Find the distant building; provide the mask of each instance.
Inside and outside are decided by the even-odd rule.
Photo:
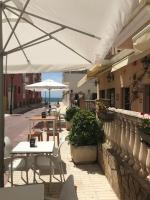
[[[63,75],[63,82],[64,84],[68,84],[69,85],[69,89],[70,91],[72,90],[74,94],[74,95],[78,93],[84,93],[84,97],[86,98],[89,94],[88,94],[90,90],[91,97],[89,98],[91,99],[95,99],[96,97],[96,90],[95,79],[90,80],[80,87],[78,87],[78,83],[80,79],[81,79],[85,76],[86,72],[84,71],[73,71],[71,72],[64,72]],[[64,101],[68,106],[69,102],[69,92],[64,92],[64,96],[63,97]]]
[[[37,92],[25,90],[25,85],[27,84],[31,84],[35,82],[41,81],[41,74],[9,74],[4,76],[4,107],[5,111],[10,109],[10,106],[14,109],[22,106],[40,102],[41,100],[41,93],[39,92]]]

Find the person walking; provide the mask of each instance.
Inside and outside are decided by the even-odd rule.
[[[72,107],[74,104],[74,97],[73,90],[71,90],[70,93],[70,106]]]

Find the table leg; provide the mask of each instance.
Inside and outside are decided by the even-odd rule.
[[[50,184],[52,181],[52,162],[50,157]],[[50,155],[49,154],[49,156],[50,156]]]
[[[13,153],[11,156],[11,185],[13,188]]]
[[[36,156],[33,155],[33,160],[34,158],[33,165],[33,173],[34,171],[33,183],[36,183],[36,173],[35,169],[36,171],[35,166],[36,160]]]
[[[55,147],[55,138],[56,126],[56,121],[54,119],[53,124],[53,135],[54,145]]]

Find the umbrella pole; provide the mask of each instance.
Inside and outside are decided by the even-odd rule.
[[[45,92],[45,106],[47,102],[46,99],[46,90]]]
[[[49,90],[49,106],[51,101],[50,92],[50,88]]]
[[[4,187],[4,102],[3,95],[4,97],[3,90],[3,79],[4,75],[3,74],[3,40],[2,23],[2,6],[3,4],[0,0],[0,164],[1,162],[0,167],[0,187]]]

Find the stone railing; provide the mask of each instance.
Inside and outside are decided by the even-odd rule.
[[[143,116],[140,113],[132,111],[129,111],[121,109],[110,108],[109,110],[110,110],[115,113],[115,116],[113,121],[109,122],[104,122],[104,130],[106,135],[106,139],[107,143],[118,156],[125,162],[130,166],[141,176],[149,181],[150,181],[150,146],[143,142],[141,140],[139,129],[139,125],[141,124]]]

